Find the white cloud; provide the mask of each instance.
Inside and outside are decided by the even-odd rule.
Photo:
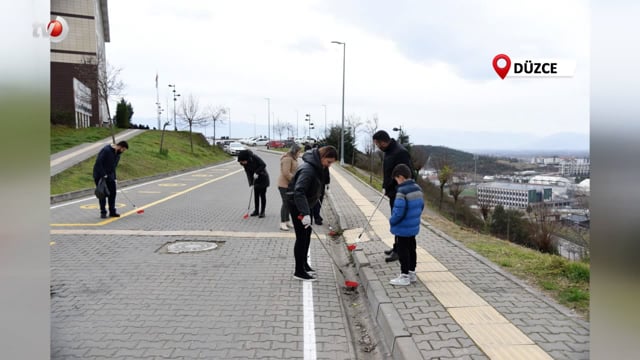
[[[195,94],[202,104],[230,106],[234,123],[266,124],[267,110],[265,97],[271,98],[271,110],[275,119],[295,124],[296,109],[301,120],[306,112],[316,119],[323,119],[325,103],[329,123],[339,123],[342,85],[342,46],[329,43],[334,40],[346,42],[346,80],[345,113],[358,115],[365,119],[377,112],[382,129],[402,125],[406,128],[425,129],[433,128],[472,131],[501,131],[545,135],[561,132],[588,133],[589,49],[588,7],[585,2],[514,2],[495,0],[489,3],[412,1],[386,2],[378,1],[316,2],[286,1],[183,2],[147,1],[126,2],[110,1],[111,42],[107,49],[108,62],[123,67],[123,79],[128,85],[126,98],[135,108],[134,122],[144,122],[154,126],[156,117],[154,78],[157,69],[160,77],[160,100],[165,108],[169,83],[176,83],[178,92]],[[500,79],[492,72],[491,59],[501,51],[516,57],[562,57],[576,59],[578,66],[575,77],[566,79]],[[253,135],[253,126],[233,127],[233,136]]]

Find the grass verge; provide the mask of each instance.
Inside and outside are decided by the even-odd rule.
[[[210,165],[231,159],[231,156],[225,153],[219,148],[210,146],[200,134],[194,134],[194,154],[190,153],[189,132],[181,132],[165,131],[163,149],[168,151],[162,155],[159,150],[161,131],[149,130],[129,140],[129,150],[122,155],[117,169],[117,176],[118,180],[134,179],[178,170],[182,170],[196,167]],[[95,156],[51,177],[51,194],[53,195],[95,187],[92,175]]]
[[[85,143],[92,143],[107,138],[111,136],[111,130],[108,128],[86,128],[78,129],[57,125],[51,125],[50,142],[50,152],[53,154],[73,147]],[[115,128],[115,132],[116,134],[124,130],[124,129]]]

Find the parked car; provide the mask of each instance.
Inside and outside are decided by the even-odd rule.
[[[238,142],[233,142],[229,144],[227,152],[231,155],[235,156],[236,155],[241,151],[244,150],[246,150],[246,147],[242,144]]]
[[[295,142],[300,145],[302,146],[307,144],[312,145],[313,145],[316,143],[316,139],[312,138],[314,137],[307,136],[305,137],[300,137],[295,139]]]
[[[251,143],[258,137],[247,137],[249,138],[240,139],[239,142],[246,145],[251,145]]]
[[[269,138],[265,137],[258,137],[260,138],[256,138],[252,141],[251,141],[249,145],[254,146],[264,146],[269,142]]]
[[[285,147],[285,145],[284,141],[280,140],[270,140],[266,145],[267,149],[276,148],[281,148]]]

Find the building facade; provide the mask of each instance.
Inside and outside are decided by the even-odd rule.
[[[560,173],[564,176],[590,177],[590,158],[578,158],[576,159],[568,159],[561,162],[560,167]]]
[[[530,205],[544,202],[548,202],[552,200],[552,187],[535,186],[524,184],[502,183],[493,182],[478,185],[477,190],[477,198],[478,204],[487,204],[492,207],[498,205],[502,205],[506,208],[512,208],[525,209]]]
[[[107,0],[51,0],[51,18],[63,17],[69,28],[66,38],[58,43],[51,42],[51,122],[55,124],[62,124],[73,127],[101,126],[104,122],[108,122],[107,105],[99,95],[99,79],[105,79],[106,75],[105,42],[110,42]]]

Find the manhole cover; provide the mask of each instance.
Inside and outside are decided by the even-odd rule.
[[[216,243],[210,242],[185,241],[180,241],[174,243],[167,246],[167,252],[170,253],[198,252],[206,251],[215,249],[218,245]]]

